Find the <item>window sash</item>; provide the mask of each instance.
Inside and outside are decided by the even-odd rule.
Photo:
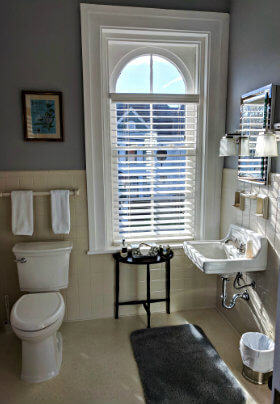
[[[111,171],[112,211],[112,232],[113,244],[119,244],[123,237],[130,242],[146,239],[152,241],[190,239],[195,237],[196,201],[197,190],[196,183],[198,120],[197,97],[190,102],[173,104],[173,109],[171,103],[166,104],[166,97],[160,96],[164,99],[159,102],[143,102],[139,103],[131,102],[132,96],[128,101],[123,98],[114,102],[111,97],[110,111]]]
[[[143,102],[150,103],[154,103],[158,102],[163,104],[166,103],[194,103],[198,104],[200,101],[200,94],[166,94],[144,93],[109,93],[109,97],[112,102],[136,103],[138,102],[145,103]]]

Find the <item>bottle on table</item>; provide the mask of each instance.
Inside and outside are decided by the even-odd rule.
[[[123,240],[122,238],[122,245],[121,249],[120,254],[122,258],[126,258],[128,255],[128,250],[127,245],[124,238]]]

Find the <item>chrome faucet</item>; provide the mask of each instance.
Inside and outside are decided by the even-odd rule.
[[[230,243],[238,250],[240,254],[244,254],[246,250],[246,245],[238,240],[237,238],[233,239],[226,239],[224,242],[224,244]]]
[[[240,242],[238,249],[240,254],[245,254],[246,249],[246,245],[245,244]]]

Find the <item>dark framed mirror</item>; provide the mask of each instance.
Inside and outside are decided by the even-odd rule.
[[[270,158],[259,157],[255,157],[255,148],[258,135],[266,128],[268,129],[273,128],[273,123],[279,121],[279,113],[274,113],[279,110],[279,99],[280,93],[279,86],[271,84],[265,86],[245,94],[241,96],[240,109],[240,129],[242,136],[249,136],[249,148],[250,154],[247,156],[239,156],[238,161],[238,179],[242,181],[263,185],[267,184],[268,176],[270,169]]]

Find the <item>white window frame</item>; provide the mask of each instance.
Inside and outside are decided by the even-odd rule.
[[[197,212],[200,217],[198,232],[198,238],[204,239],[219,238],[220,216],[220,203],[222,168],[222,161],[218,157],[219,140],[225,130],[228,35],[229,14],[207,12],[181,11],[114,6],[104,6],[89,4],[81,4],[81,20],[83,63],[85,133],[89,237],[89,247],[88,254],[98,254],[113,251],[117,248],[110,245],[110,236],[108,232],[111,208],[110,201],[106,200],[110,162],[110,151],[107,144],[109,129],[109,119],[108,102],[104,102],[109,91],[108,77],[108,70],[106,50],[106,42],[111,35],[124,35],[134,29],[148,31],[156,37],[162,32],[168,32],[171,38],[195,39],[200,46],[201,52],[201,79],[203,83],[200,89],[200,141],[200,198]]]

